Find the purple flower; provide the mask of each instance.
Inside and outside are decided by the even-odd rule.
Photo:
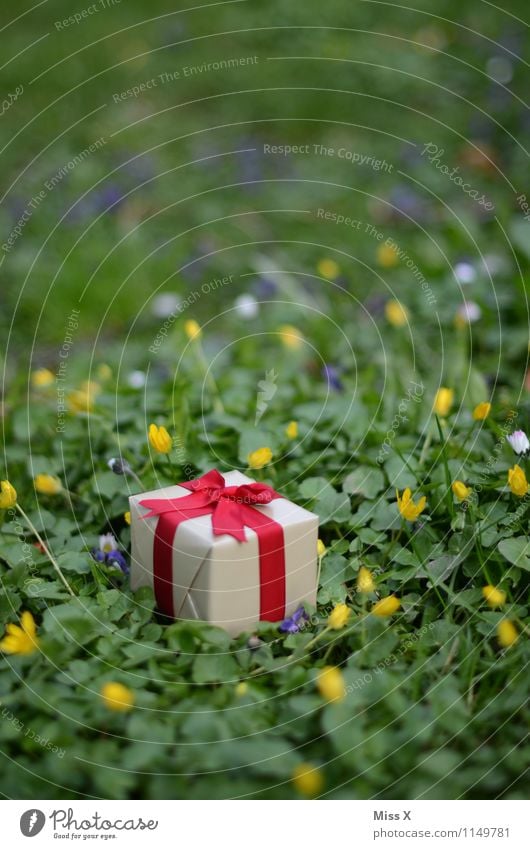
[[[302,605],[297,608],[297,609],[292,616],[285,619],[279,626],[279,630],[284,633],[296,633],[302,629],[309,618],[309,617]]]
[[[337,391],[341,391],[343,389],[343,385],[340,379],[338,369],[334,366],[330,364],[324,364],[321,373],[323,378],[327,380],[328,387],[333,389]]]
[[[118,549],[112,551],[107,553],[105,559],[105,563],[112,568],[116,568],[122,571],[125,575],[129,575],[129,567],[126,560],[124,556]]]
[[[266,300],[274,295],[277,291],[277,285],[273,279],[263,274],[260,274],[256,281],[254,286],[256,295],[259,300]]]
[[[116,184],[110,183],[101,189],[96,191],[92,199],[96,212],[111,211],[116,211],[123,201],[123,192]]]
[[[124,556],[117,547],[117,542],[114,536],[110,534],[101,535],[99,539],[99,547],[91,550],[92,557],[97,562],[103,563],[111,568],[119,569],[124,575],[129,575],[129,567]]]

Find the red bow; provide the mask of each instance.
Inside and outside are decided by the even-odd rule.
[[[178,525],[183,521],[211,514],[213,535],[229,534],[240,542],[246,542],[245,526],[255,531],[258,537],[260,562],[260,620],[275,621],[283,618],[285,610],[285,567],[283,527],[254,507],[264,505],[281,496],[268,485],[256,482],[237,486],[225,486],[224,478],[218,471],[212,470],[200,478],[178,485],[191,491],[190,495],[175,499],[146,499],[139,503],[150,510],[142,518],[159,517],[154,540],[154,589],[159,609],[174,617],[172,585],[173,581],[173,542]]]
[[[140,502],[142,506],[149,508],[150,512],[142,518],[147,518],[171,513],[189,519],[212,513],[212,526],[214,535],[229,534],[242,543],[246,541],[245,526],[252,527],[257,512],[250,505],[267,504],[274,499],[281,497],[268,485],[261,483],[253,483],[227,487],[221,474],[214,469],[200,478],[178,485],[192,491],[191,495],[176,499],[147,499]]]

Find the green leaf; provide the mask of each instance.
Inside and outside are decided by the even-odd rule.
[[[344,492],[351,495],[360,495],[370,500],[376,497],[385,487],[385,481],[384,476],[381,470],[367,466],[359,466],[344,479],[342,487]]]
[[[62,570],[75,572],[81,574],[86,574],[90,573],[94,562],[92,556],[87,552],[74,552],[61,553],[57,558],[57,561]]]
[[[192,678],[194,682],[199,684],[212,683],[224,683],[238,681],[239,673],[238,665],[230,654],[222,653],[224,654],[202,654],[195,658],[192,671]]]
[[[502,540],[498,544],[497,548],[502,555],[511,563],[527,571],[530,571],[530,540],[526,537],[521,536]]]
[[[462,558],[456,555],[445,554],[433,560],[428,561],[427,566],[418,570],[418,577],[427,578],[432,586],[436,586],[443,582],[449,577],[460,562]]]

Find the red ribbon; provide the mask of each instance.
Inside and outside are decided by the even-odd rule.
[[[170,616],[174,616],[173,593],[173,546],[175,534],[180,523],[204,515],[211,515],[214,535],[229,534],[240,542],[246,541],[245,527],[252,529],[258,536],[260,575],[260,620],[277,621],[285,617],[285,559],[283,527],[278,523],[255,508],[256,505],[264,505],[281,496],[266,484],[254,483],[226,487],[224,479],[218,471],[212,470],[200,478],[178,485],[192,491],[190,495],[175,499],[146,499],[139,503],[150,510],[143,518],[159,516],[155,533],[153,555],[154,590],[158,607]]]

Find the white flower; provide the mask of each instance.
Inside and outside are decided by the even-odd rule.
[[[456,314],[463,320],[470,324],[479,320],[482,314],[480,306],[475,301],[464,301],[459,307]]]
[[[517,430],[507,437],[507,439],[514,451],[517,455],[526,454],[530,448],[530,442],[525,432],[521,430]]]
[[[128,386],[134,389],[140,389],[144,387],[146,382],[146,375],[143,371],[139,370],[134,370],[128,374],[127,378],[127,382]]]
[[[259,310],[259,305],[256,299],[252,296],[248,294],[243,294],[235,299],[234,306],[239,317],[251,319],[257,317]]]
[[[166,318],[172,314],[177,308],[179,304],[179,298],[176,293],[169,292],[156,295],[153,299],[151,307],[152,313],[155,317],[161,319]]]
[[[473,283],[477,275],[475,267],[470,263],[466,261],[459,261],[454,268],[454,272],[457,279],[460,284],[468,284]]]
[[[109,552],[117,549],[118,545],[117,541],[113,534],[109,533],[108,534],[100,535],[99,540],[99,549],[104,552]]]

